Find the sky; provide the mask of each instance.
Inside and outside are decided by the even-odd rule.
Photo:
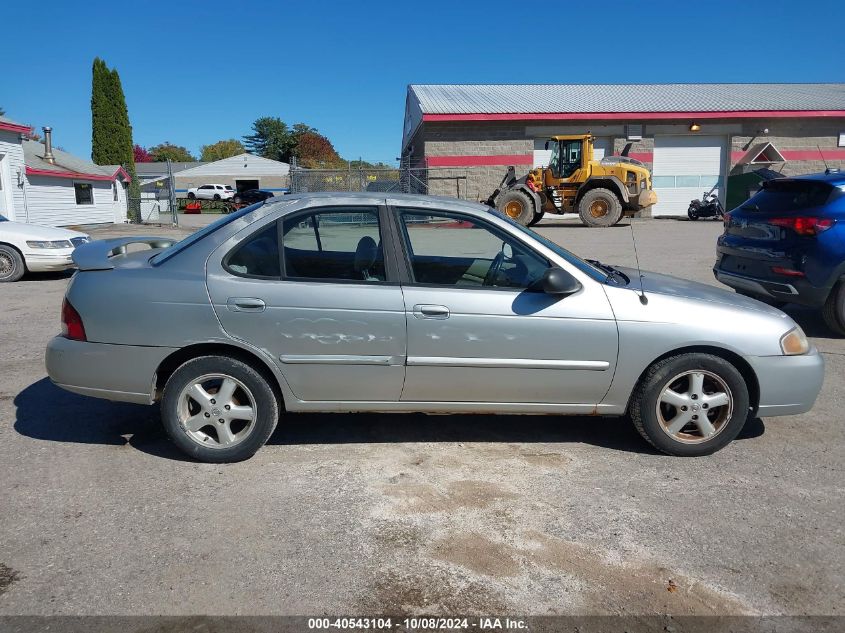
[[[4,8],[0,106],[11,119],[35,126],[52,125],[55,144],[82,157],[90,157],[90,97],[92,60],[98,55],[120,72],[136,143],[148,147],[166,141],[185,146],[196,155],[201,145],[249,134],[252,122],[260,116],[277,116],[289,124],[305,122],[330,138],[343,158],[394,162],[400,151],[405,95],[409,83],[845,82],[842,30],[845,19],[845,2],[834,0],[795,2],[744,0],[683,1],[519,2],[480,1],[371,2],[218,0],[120,3],[91,0],[41,0],[37,2],[9,2]]]

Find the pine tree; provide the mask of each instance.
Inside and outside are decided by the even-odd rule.
[[[137,181],[134,159],[132,132],[125,97],[119,75],[116,69],[109,69],[104,60],[95,57],[92,69],[92,95],[91,99],[92,121],[92,161],[99,165],[116,164],[122,165],[130,175],[129,200],[138,200],[140,196],[140,187]],[[137,212],[130,207],[129,212],[130,218],[137,217]]]

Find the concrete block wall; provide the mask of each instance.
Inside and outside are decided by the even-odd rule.
[[[742,134],[731,136],[731,173],[736,173],[738,158],[732,158],[739,153],[745,154],[750,147],[770,141],[780,152],[787,152],[787,162],[780,164],[773,164],[771,168],[786,175],[798,175],[824,171],[825,166],[818,149],[841,155],[845,152],[845,148],[838,147],[839,134],[845,133],[845,118],[832,118],[794,119],[771,119],[749,120],[743,123]],[[799,160],[789,159],[789,151],[810,152],[811,158]],[[828,158],[828,166],[845,168],[845,160],[838,158]],[[769,129],[768,134],[757,134],[762,129]]]

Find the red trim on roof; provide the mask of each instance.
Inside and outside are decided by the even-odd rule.
[[[26,168],[26,174],[36,176],[45,176],[61,178],[68,178],[85,180],[108,181],[114,180],[114,176],[109,176],[101,174],[89,174],[65,171],[56,171],[40,169],[35,169],[28,166]]]
[[[533,155],[459,155],[457,156],[430,156],[426,157],[428,167],[466,167],[496,165],[533,165]]]
[[[118,174],[122,175],[124,179],[128,182],[131,182],[131,178],[127,171],[121,166],[115,172],[112,176],[112,179],[115,179]]]
[[[743,111],[703,112],[613,112],[591,113],[494,113],[454,114],[423,114],[423,121],[435,122],[454,121],[501,121],[524,120],[614,120],[618,119],[633,120],[688,119],[772,118],[831,117],[845,117],[845,110],[814,110],[812,111]]]
[[[26,125],[22,125],[5,122],[0,122],[0,130],[22,133],[27,134],[33,132],[33,127]]]

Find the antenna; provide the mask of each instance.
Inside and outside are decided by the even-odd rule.
[[[648,299],[644,293],[643,282],[643,277],[640,266],[634,231],[634,218],[631,216],[629,227],[630,225],[633,246],[634,250],[640,290],[639,297],[640,302],[643,306],[648,304]]]
[[[826,171],[829,169],[828,164],[827,164],[822,151],[821,150],[819,145],[817,143],[817,148],[820,154],[822,160],[825,166]]]

